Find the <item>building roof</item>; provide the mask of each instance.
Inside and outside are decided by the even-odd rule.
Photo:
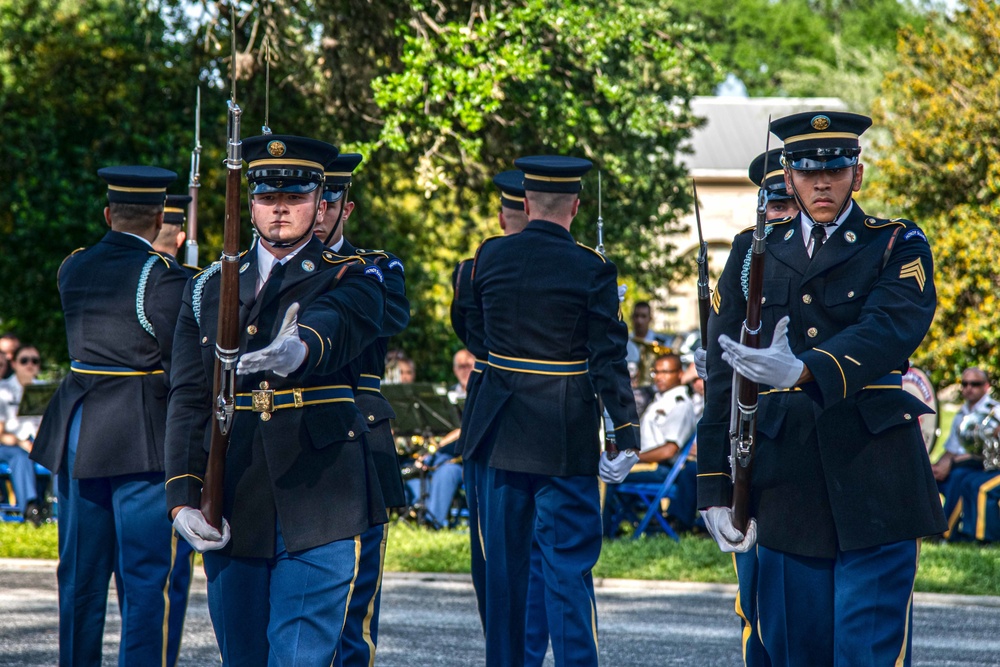
[[[798,112],[822,109],[840,111],[848,109],[846,103],[838,98],[721,97],[700,96],[692,99],[691,106],[695,115],[708,121],[703,126],[695,130],[688,145],[694,152],[690,154],[683,154],[680,159],[695,178],[727,180],[746,179],[748,166],[755,157],[764,151],[765,145],[764,131],[768,122],[768,117],[777,118]],[[772,134],[770,140],[771,148],[781,147],[781,142]]]

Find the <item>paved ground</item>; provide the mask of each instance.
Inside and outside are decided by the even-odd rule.
[[[705,586],[650,582],[598,581],[598,603],[602,663],[627,667],[660,667],[669,665],[726,666],[741,664],[738,645],[738,626],[732,610],[734,589],[730,586]],[[377,664],[383,667],[460,667],[483,664],[485,655],[469,577],[441,575],[385,575],[381,634]],[[915,607],[914,665],[928,667],[1000,665],[1000,598],[918,595]],[[56,590],[53,562],[0,560],[0,666],[49,667],[57,662]],[[180,665],[189,667],[219,664],[207,611],[204,578],[200,571],[193,585]],[[105,664],[116,664],[119,619],[113,589],[109,601],[105,645]]]

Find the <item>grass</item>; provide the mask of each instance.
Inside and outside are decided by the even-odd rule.
[[[623,539],[605,542],[601,557],[594,571],[595,577],[714,583],[736,583],[731,556],[720,553],[714,542],[704,537],[685,535],[679,543],[658,535],[637,540]],[[1000,547],[993,545],[923,543],[916,587],[917,591],[926,592],[1000,596]],[[468,533],[457,531],[433,532],[397,522],[390,530],[385,569],[392,572],[469,573],[470,547]],[[57,533],[55,525],[49,524],[37,529],[29,525],[2,523],[0,527],[0,558],[56,559],[57,555]]]

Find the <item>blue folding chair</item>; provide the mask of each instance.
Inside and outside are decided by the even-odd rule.
[[[617,494],[625,496],[637,496],[647,508],[646,512],[639,522],[632,539],[638,539],[650,526],[654,517],[663,531],[675,541],[679,541],[679,536],[667,521],[660,509],[662,499],[672,496],[674,484],[687,462],[687,458],[696,439],[693,433],[679,452],[666,478],[660,483],[623,483],[617,486]],[[616,518],[620,519],[622,515],[618,514]],[[623,503],[623,507],[627,507],[627,503]]]
[[[0,463],[0,483],[3,487],[0,491],[0,522],[11,522],[20,523],[24,522],[24,518],[16,506],[10,503],[10,495],[11,491],[9,479],[11,472],[8,463]],[[34,462],[34,468],[38,485],[38,492],[44,495],[48,489],[51,472],[39,464]]]

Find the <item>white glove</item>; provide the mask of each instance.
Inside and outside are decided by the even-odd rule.
[[[638,457],[634,450],[628,449],[611,458],[607,452],[602,452],[599,465],[599,476],[604,482],[614,484],[621,483],[625,478],[631,469],[638,461]]]
[[[724,334],[719,336],[719,342],[724,350],[722,357],[731,367],[748,380],[778,388],[790,388],[795,386],[804,368],[803,362],[796,358],[790,349],[787,336],[789,317],[785,315],[776,325],[771,344],[769,348],[754,349],[736,342]]]
[[[756,520],[751,518],[745,535],[733,525],[731,508],[725,507],[711,507],[706,510],[701,510],[701,515],[708,530],[719,546],[723,553],[744,553],[750,550],[755,545],[757,537],[756,532]]]
[[[209,524],[200,510],[192,507],[183,507],[176,516],[173,522],[173,527],[196,551],[203,553],[208,550],[215,550],[223,548],[231,538],[231,529],[224,517],[222,520],[223,524],[221,533]]]
[[[268,370],[273,371],[277,376],[285,377],[298,369],[307,357],[308,347],[298,336],[297,313],[300,305],[296,302],[291,305],[286,312],[280,331],[272,343],[259,351],[249,352],[240,357],[237,367],[237,374],[245,375]]]
[[[624,300],[627,289],[627,285],[623,284],[618,285],[618,298],[619,302],[623,302]]]
[[[700,346],[694,350],[694,363],[698,377],[707,382],[707,354],[704,348]]]

